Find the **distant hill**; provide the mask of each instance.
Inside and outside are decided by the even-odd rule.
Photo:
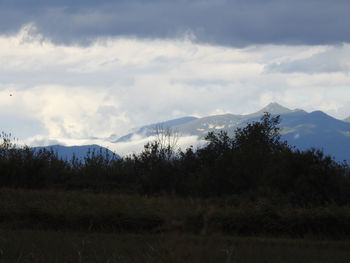
[[[99,154],[101,150],[102,155],[105,156],[107,152],[109,156],[115,158],[119,159],[121,157],[108,149],[94,144],[94,145],[72,146],[53,145],[49,146],[37,147],[32,148],[36,151],[37,151],[44,148],[49,151],[51,151],[51,150],[61,159],[69,161],[72,159],[73,155],[79,159],[79,160],[84,161],[84,157],[85,157],[90,153],[95,152],[95,154]]]
[[[293,145],[300,149],[307,149],[311,147],[321,149],[326,153],[334,157],[338,161],[348,160],[346,161],[350,163],[350,124],[336,119],[320,111],[316,111],[304,114],[297,116],[289,115],[281,115],[282,120],[281,125],[282,129],[283,139],[287,140],[290,145]]]
[[[258,121],[265,111],[273,115],[281,115],[281,123],[280,123],[282,139],[287,140],[289,144],[303,150],[313,147],[318,149],[322,149],[325,153],[334,157],[338,161],[347,160],[350,164],[350,122],[338,120],[320,111],[316,111],[309,113],[303,110],[299,109],[292,110],[282,106],[277,103],[272,103],[255,113],[244,115],[227,114],[211,116],[200,118],[187,119],[183,122],[179,124],[170,127],[178,131],[180,135],[195,135],[203,139],[209,131],[213,131],[218,132],[225,129],[231,137],[233,135],[236,128],[245,126],[248,122]],[[152,135],[152,127],[156,127],[157,124],[141,127],[137,132],[126,135],[129,139],[136,134],[141,134],[146,137]],[[119,139],[116,142],[120,141],[126,137],[124,136]]]

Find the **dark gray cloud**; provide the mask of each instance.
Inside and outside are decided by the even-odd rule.
[[[199,42],[205,42],[223,45],[238,46],[253,44],[330,44],[346,42],[350,42],[350,15],[350,1],[346,0],[244,0],[172,0],[151,0],[147,1],[137,0],[121,0],[117,1],[107,0],[77,0],[73,1],[61,0],[0,0],[0,34],[10,34],[16,32],[24,25],[28,23],[33,23],[41,34],[57,43],[87,43],[97,37],[120,36],[126,36],[146,38],[172,38],[181,36],[187,32],[193,33]]]

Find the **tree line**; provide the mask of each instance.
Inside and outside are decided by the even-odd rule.
[[[243,127],[235,130],[232,138],[224,131],[217,133],[209,132],[205,138],[207,143],[197,149],[190,147],[184,150],[177,150],[174,138],[170,138],[171,134],[164,134],[156,140],[146,144],[140,153],[117,159],[103,151],[91,152],[85,157],[83,162],[74,157],[69,161],[59,159],[55,153],[44,149],[36,151],[28,147],[17,147],[6,134],[2,134],[2,143],[0,147],[0,186],[8,188],[51,189],[91,189],[97,191],[117,191],[147,195],[172,194],[187,197],[214,198],[226,197],[232,199],[253,201],[264,200],[271,202],[305,207],[332,204],[345,205],[350,203],[350,169],[346,163],[338,163],[318,149],[311,149],[303,151],[293,148],[285,141],[281,140],[279,123],[280,117],[265,113],[259,121],[250,123]]]

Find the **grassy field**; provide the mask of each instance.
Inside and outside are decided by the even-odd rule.
[[[204,199],[181,198],[173,196],[150,197],[112,193],[95,193],[87,191],[41,191],[2,189],[0,193],[0,226],[4,229],[28,229],[45,230],[118,233],[164,233],[173,232],[195,234],[224,234],[246,236],[290,237],[297,238],[311,237],[341,239],[350,238],[350,208],[335,206],[304,208],[280,207],[262,202],[237,204],[234,200],[225,198],[208,200]]]
[[[349,262],[350,254],[350,241],[319,241],[313,240],[257,238],[192,235],[166,234],[117,234],[50,231],[16,230],[12,231],[0,230],[0,262],[100,262],[168,262],[189,262],[193,263],[200,262],[221,262],[225,263],[232,262],[257,262],[261,263],[274,262],[304,262],[310,263],[315,262],[319,263],[326,262]]]
[[[206,200],[168,196],[150,197],[112,193],[95,193],[87,191],[39,191],[4,189],[0,191],[0,262],[220,262],[349,262],[350,254],[350,207],[337,207],[333,206],[314,208],[275,207],[262,201],[254,204],[239,204],[235,200],[225,199]]]

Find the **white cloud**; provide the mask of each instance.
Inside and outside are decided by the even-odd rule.
[[[252,113],[274,100],[288,107],[310,110],[320,109],[332,114],[339,118],[344,118],[350,115],[347,111],[350,100],[350,78],[345,68],[339,67],[338,72],[302,72],[294,73],[266,70],[273,63],[291,63],[295,61],[308,59],[339,48],[349,50],[347,44],[341,47],[323,46],[252,46],[244,48],[232,48],[194,43],[189,39],[170,40],[119,38],[108,38],[95,41],[92,45],[83,47],[58,45],[47,40],[35,33],[35,28],[27,25],[16,35],[0,37],[0,118],[6,131],[18,132],[24,141],[35,143],[53,140],[68,143],[83,143],[94,142],[90,137],[104,138],[112,134],[122,136],[133,127],[166,120],[187,115],[202,116],[217,113]],[[328,56],[319,56],[318,62],[328,63]],[[27,134],[23,128],[24,122],[28,130]],[[128,146],[118,145],[122,150]],[[334,59],[331,63],[336,64],[338,60]]]
[[[301,52],[301,54],[305,53],[305,55],[298,55],[277,61],[273,61],[266,66],[266,70],[271,72],[294,73],[307,73],[305,74],[323,73],[350,72],[350,44],[344,44],[340,45],[324,47],[311,48],[306,52]]]

